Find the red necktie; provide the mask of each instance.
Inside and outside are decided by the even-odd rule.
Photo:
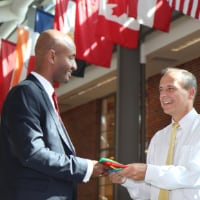
[[[58,103],[57,96],[55,92],[55,90],[52,95],[53,100],[54,104],[55,107],[59,116],[60,116],[59,108]]]

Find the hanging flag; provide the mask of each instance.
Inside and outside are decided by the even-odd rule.
[[[48,29],[52,29],[53,27],[54,16],[51,14],[40,9],[36,9],[35,18],[35,22],[34,31],[37,32],[41,33],[42,32]]]
[[[144,25],[150,27],[163,31],[168,32],[169,30],[171,19],[172,13],[172,9],[169,5],[166,0],[147,0],[149,1],[143,0],[128,0],[129,2],[129,8],[128,12],[129,16],[135,17],[139,23]]]
[[[76,0],[76,11],[75,30],[74,39],[75,37],[75,42],[77,49],[77,59],[83,60],[89,63],[102,66],[103,67],[110,67],[111,60],[113,48],[113,44],[112,42],[107,40],[106,38],[101,36],[101,37],[97,36],[96,31],[97,28],[98,12],[100,0]]]
[[[84,77],[85,69],[87,65],[87,63],[86,62],[79,59],[76,59],[77,66],[77,70],[73,71],[72,74],[73,76],[80,77]]]
[[[28,72],[29,63],[30,57],[34,55],[34,51],[36,42],[39,36],[39,33],[37,32],[35,32],[31,29],[27,27],[27,31],[29,32],[28,42],[24,56],[24,63],[20,77],[19,81],[23,80],[24,79],[27,77]]]
[[[127,48],[137,48],[138,42],[139,30],[140,26],[138,22],[132,17],[128,17],[127,13],[123,13],[123,14],[119,16],[115,15],[115,14],[119,14],[121,13],[123,9],[118,13],[114,14],[113,10],[114,8],[118,7],[118,4],[114,3],[109,3],[110,1],[108,0],[101,0],[100,2],[100,6],[98,20],[98,24],[97,35],[105,36],[108,39],[114,43],[123,46]]]
[[[55,14],[54,19],[53,28],[61,31],[66,33],[66,30],[64,30],[65,26],[65,23],[67,19],[66,18],[67,16],[66,15],[68,3],[68,0],[56,0],[55,10]]]
[[[170,6],[176,10],[181,12],[186,15],[190,16],[197,19],[200,19],[200,1],[198,0],[186,0],[188,1],[184,0],[166,0],[168,1]]]
[[[0,114],[1,112],[3,103],[8,92],[10,87],[13,71],[16,65],[16,44],[13,43],[9,41],[2,39],[1,42],[0,61],[0,100]]]
[[[30,47],[30,55],[28,60],[26,64],[26,77],[32,70],[33,72],[35,61],[35,47],[37,40],[39,36],[39,33],[38,32],[34,32],[34,31],[30,29],[29,39]]]
[[[74,38],[74,34],[75,18],[76,4],[74,1],[70,0],[64,1],[60,0],[56,0],[55,12],[53,28],[58,30],[69,35],[73,38]]]
[[[56,0],[55,12],[53,28],[58,30],[69,35],[73,40],[74,38],[74,34],[75,16],[75,2],[70,1],[66,0]],[[86,62],[81,60],[76,59],[77,65],[77,70],[72,73],[73,76],[80,77],[84,77],[84,73],[86,65]]]
[[[25,60],[26,57],[27,59],[27,55],[25,54],[29,53],[28,50],[28,46],[29,32],[25,27],[19,26],[17,29],[17,36],[16,53],[16,65],[14,70],[12,79],[11,83],[11,87],[12,87],[17,84],[20,80],[21,73],[22,73]]]
[[[115,4],[115,5],[112,9],[113,12],[112,13],[113,15],[120,16],[124,14],[125,13],[127,13],[129,5],[129,0],[107,0],[107,4]]]
[[[171,20],[172,12],[172,8],[171,8],[166,0],[128,0],[129,2],[128,15],[135,18],[141,24],[150,27],[166,32],[170,31],[169,30]],[[119,1],[121,0],[117,0]]]
[[[111,3],[115,3],[117,5],[112,9],[113,11],[113,15],[115,15],[120,16],[123,12],[128,13],[128,16],[131,17],[135,18],[138,22],[140,24],[166,32],[170,30],[169,29],[172,13],[172,8],[171,8],[166,0],[147,0],[149,1],[143,0],[108,0],[108,3],[113,4]]]
[[[35,56],[33,55],[31,55],[29,59],[27,71],[27,75],[32,71],[33,71],[35,64]]]
[[[36,9],[35,18],[35,24],[34,31],[37,32],[41,33],[42,32],[48,29],[53,29],[54,23],[54,16],[51,14],[40,9]],[[31,70],[33,70],[35,62],[35,57],[33,56],[32,55],[29,61],[28,71],[31,72]],[[59,87],[59,83],[57,81],[55,85],[54,84],[54,88],[55,88]]]

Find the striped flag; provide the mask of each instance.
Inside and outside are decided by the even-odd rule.
[[[16,65],[14,70],[12,79],[11,83],[11,87],[12,87],[17,84],[20,80],[21,72],[22,74],[25,58],[27,58],[28,41],[29,37],[29,32],[26,28],[19,26],[17,30],[17,36],[16,53]]]
[[[29,32],[28,42],[26,46],[26,53],[24,55],[24,63],[22,71],[20,77],[19,81],[20,81],[26,78],[28,73],[29,73],[30,68],[29,67],[29,61],[34,54],[35,45],[37,40],[39,36],[39,33],[37,32],[35,32],[31,29],[27,27],[27,31]]]
[[[198,0],[166,0],[168,1],[170,6],[176,10],[179,11],[184,14],[192,17],[198,19],[200,19],[200,1]]]

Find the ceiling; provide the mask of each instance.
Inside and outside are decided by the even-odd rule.
[[[148,77],[152,75],[160,72],[160,69],[167,67],[174,67],[193,59],[200,57],[199,48],[200,50],[200,21],[199,23],[199,30],[196,31],[180,39],[178,39],[174,42],[167,45],[151,53],[147,56],[148,63],[146,71]]]
[[[200,41],[199,37],[200,35],[200,21],[195,20],[188,17],[183,17],[178,13],[174,11],[173,21],[169,33],[163,33],[147,28],[143,26],[140,35],[141,43],[145,43],[144,48],[142,44],[141,47],[142,51],[141,62],[146,63],[146,78],[160,72],[161,69],[170,66],[176,66],[189,60],[199,57]],[[106,69],[101,67],[91,66],[87,67],[86,69],[84,78],[72,77],[70,81],[67,85],[62,85],[57,90],[59,98],[59,103],[62,111],[68,110],[81,104],[86,103],[94,99],[108,95],[116,91],[117,79],[117,52],[113,57],[111,69]],[[55,0],[0,0],[0,38],[9,38],[16,30],[17,25],[24,23],[30,9],[33,5],[42,8],[46,8],[55,4]],[[179,32],[177,31],[180,23],[185,24],[184,28],[180,28]],[[180,50],[178,51],[171,51],[175,48]],[[184,20],[181,23],[179,17]]]
[[[6,39],[9,37],[16,28],[18,24],[21,24],[24,20],[29,7],[33,1],[34,0],[1,0],[0,3],[0,37]]]
[[[38,7],[43,9],[46,11],[50,11],[55,4],[55,0],[0,0],[0,38],[2,38],[6,39],[11,37],[13,33],[15,33],[17,26],[21,24],[26,24],[26,20],[29,13],[32,7]]]

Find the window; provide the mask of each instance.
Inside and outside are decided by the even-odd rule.
[[[101,123],[100,142],[100,157],[104,157],[114,159],[115,151],[114,146],[115,148],[115,127],[116,101],[116,97],[117,96],[113,95],[102,99],[101,112]],[[99,180],[99,200],[112,200],[113,198],[113,185],[110,181],[108,177],[101,177]]]

